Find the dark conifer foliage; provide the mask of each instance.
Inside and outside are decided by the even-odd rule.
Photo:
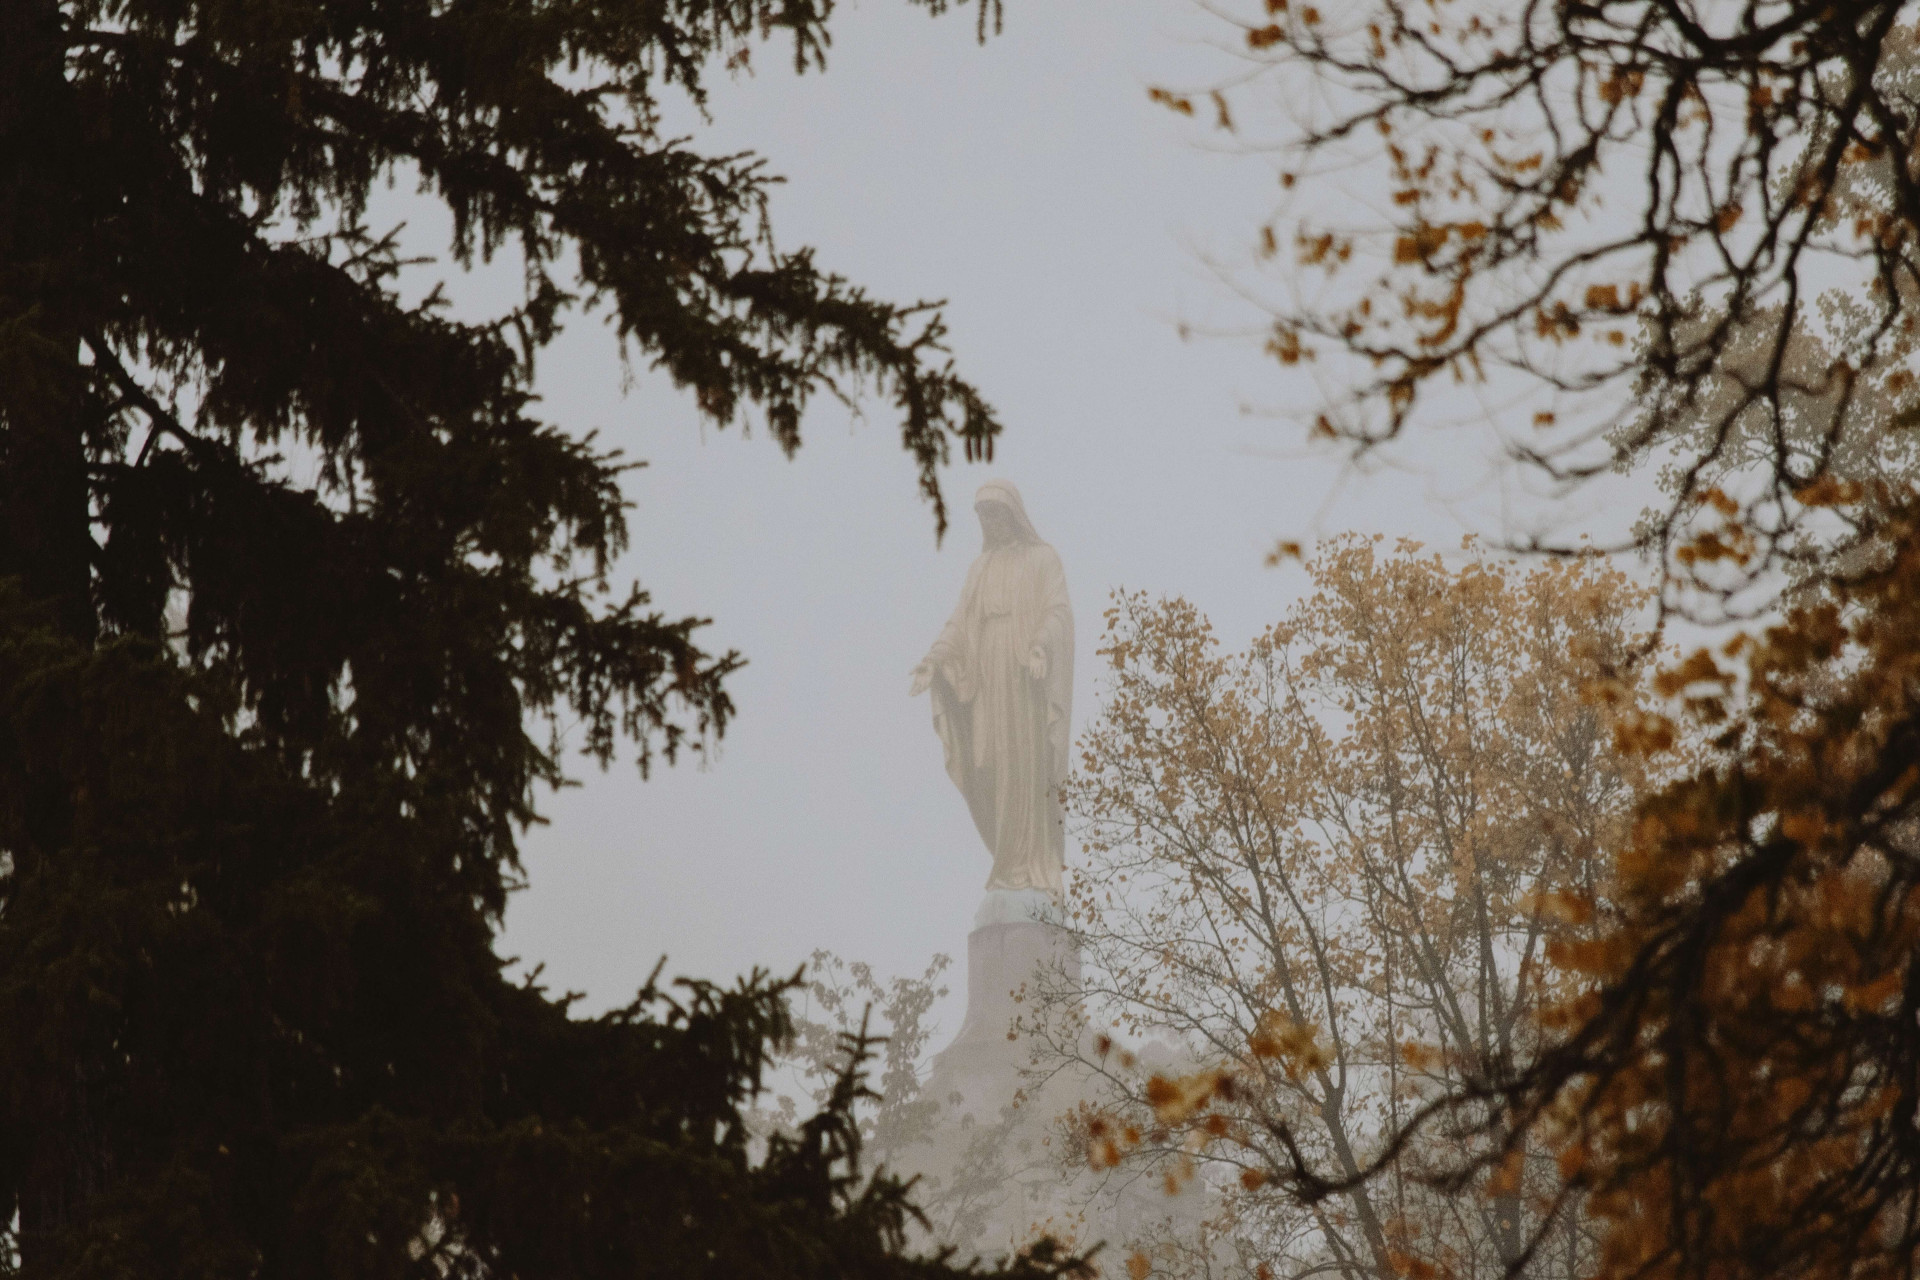
[[[626,544],[617,455],[538,415],[532,361],[566,314],[593,306],[617,325],[637,363],[675,379],[720,423],[754,417],[790,450],[809,397],[875,388],[892,399],[928,498],[953,441],[984,454],[999,428],[986,404],[945,362],[937,312],[883,303],[772,242],[763,217],[767,177],[751,157],[706,155],[658,124],[668,95],[703,99],[703,75],[762,47],[818,67],[832,0],[0,0],[0,1228],[0,1273],[38,1277],[727,1276],[924,1275],[945,1268],[899,1258],[906,1207],[897,1184],[857,1180],[851,1082],[802,1140],[750,1159],[737,1112],[783,1026],[779,984],[645,992],[623,1013],[582,1021],[538,988],[509,982],[491,944],[538,788],[560,779],[554,721],[578,724],[603,763],[623,737],[647,759],[724,728],[731,656],[702,652],[693,620],[666,619],[608,573]],[[503,252],[524,265],[525,295],[513,313],[480,324],[402,297],[400,246],[365,225],[370,191],[395,178],[451,210],[456,264]]]

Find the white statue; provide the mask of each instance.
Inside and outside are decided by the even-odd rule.
[[[980,487],[975,501],[985,545],[968,573],[958,606],[926,656],[912,671],[912,696],[932,688],[933,722],[942,743],[947,771],[968,802],[975,824],[993,859],[987,890],[1039,890],[1057,901],[1063,892],[1064,829],[1060,790],[1067,773],[1073,652],[1072,618],[1062,566],[1054,549],[1039,539],[1012,484],[995,479]]]

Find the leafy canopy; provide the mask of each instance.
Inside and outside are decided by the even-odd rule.
[[[1106,615],[1106,690],[1067,795],[1086,853],[1073,881],[1073,917],[1087,976],[1064,996],[1132,1039],[1177,1044],[1205,1066],[1194,1076],[1136,1070],[1108,1045],[1057,1037],[1060,1052],[1083,1056],[1107,1112],[1088,1133],[1093,1167],[1203,1181],[1214,1237],[1159,1242],[1180,1258],[1173,1274],[1211,1275],[1230,1262],[1249,1273],[1302,1278],[1327,1269],[1390,1280],[1415,1256],[1460,1277],[1500,1277],[1538,1236],[1551,1240],[1528,1273],[1580,1280],[1593,1258],[1581,1223],[1541,1215],[1538,1196],[1557,1185],[1550,1158],[1519,1162],[1493,1192],[1446,1179],[1465,1153],[1491,1149],[1476,1127],[1485,1107],[1414,1124],[1427,1110],[1511,1077],[1541,1045],[1539,1014],[1568,995],[1569,976],[1547,961],[1550,944],[1577,933],[1575,904],[1591,901],[1637,782],[1583,689],[1640,645],[1647,600],[1625,575],[1594,560],[1519,567],[1482,557],[1453,565],[1414,544],[1347,536],[1322,545],[1307,562],[1304,596],[1243,652],[1228,652],[1192,604],[1121,592]]]

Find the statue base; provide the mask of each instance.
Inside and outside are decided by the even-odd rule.
[[[922,1178],[918,1198],[928,1217],[931,1244],[957,1246],[961,1257],[1003,1257],[1044,1234],[1080,1250],[1104,1241],[1115,1251],[1126,1242],[1175,1229],[1194,1239],[1206,1198],[1195,1185],[1170,1198],[1157,1178],[1141,1178],[1131,1169],[1122,1177],[1088,1167],[1083,1141],[1059,1124],[1063,1117],[1100,1096],[1082,1070],[1056,1060],[1035,1062],[1043,1049],[1060,1049],[1087,1061],[1090,1045],[1046,1045],[1036,1040],[1036,1024],[1046,1016],[1053,1036],[1086,1036],[1080,1009],[1063,1007],[1082,977],[1080,952],[1057,901],[1040,891],[989,891],[968,937],[967,1010],[958,1034],[934,1058],[921,1094],[923,1128],[907,1148],[886,1153],[895,1171]]]
[[[1085,1225],[1061,1176],[1053,1140],[1054,1120],[1074,1103],[1059,1081],[1039,1086],[1026,1075],[1040,1047],[1032,1035],[1040,991],[1080,979],[1079,952],[1056,902],[1044,891],[989,891],[968,937],[966,1014],[955,1037],[933,1058],[920,1095],[923,1128],[908,1148],[884,1154],[895,1171],[921,1178],[920,1203],[928,1215],[932,1243],[958,1246],[962,1256],[1004,1256],[1044,1233],[1085,1243]]]
[[[1015,1027],[1023,1012],[1034,1014],[1032,997],[1039,983],[1077,982],[1080,975],[1079,954],[1070,934],[1057,923],[1063,918],[1055,901],[1041,890],[995,890],[988,893],[968,938],[967,1007],[961,1027],[952,1041],[933,1058],[924,1097],[938,1105],[945,1121],[971,1116],[977,1122],[993,1121],[1016,1099],[1022,1072],[1032,1060],[1034,1045]]]

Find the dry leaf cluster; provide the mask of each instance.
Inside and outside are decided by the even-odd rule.
[[[1485,5],[1445,0],[1368,0],[1324,10],[1283,0],[1216,0],[1240,53],[1204,118],[1283,167],[1281,202],[1255,236],[1257,266],[1236,280],[1272,313],[1266,352],[1319,387],[1312,432],[1365,449],[1444,422],[1490,419],[1514,460],[1568,483],[1644,463],[1665,471],[1665,500],[1632,534],[1675,574],[1666,603],[1709,612],[1752,607],[1741,594],[1767,573],[1870,536],[1885,511],[1811,509],[1797,495],[1824,475],[1863,478],[1911,467],[1914,449],[1899,435],[1920,418],[1920,391],[1912,372],[1920,281],[1920,49],[1913,7],[1898,0],[1729,0]],[[1748,575],[1696,576],[1674,559],[1701,494],[1713,487],[1733,495],[1757,544]],[[1203,95],[1160,88],[1155,100],[1190,116]]]

